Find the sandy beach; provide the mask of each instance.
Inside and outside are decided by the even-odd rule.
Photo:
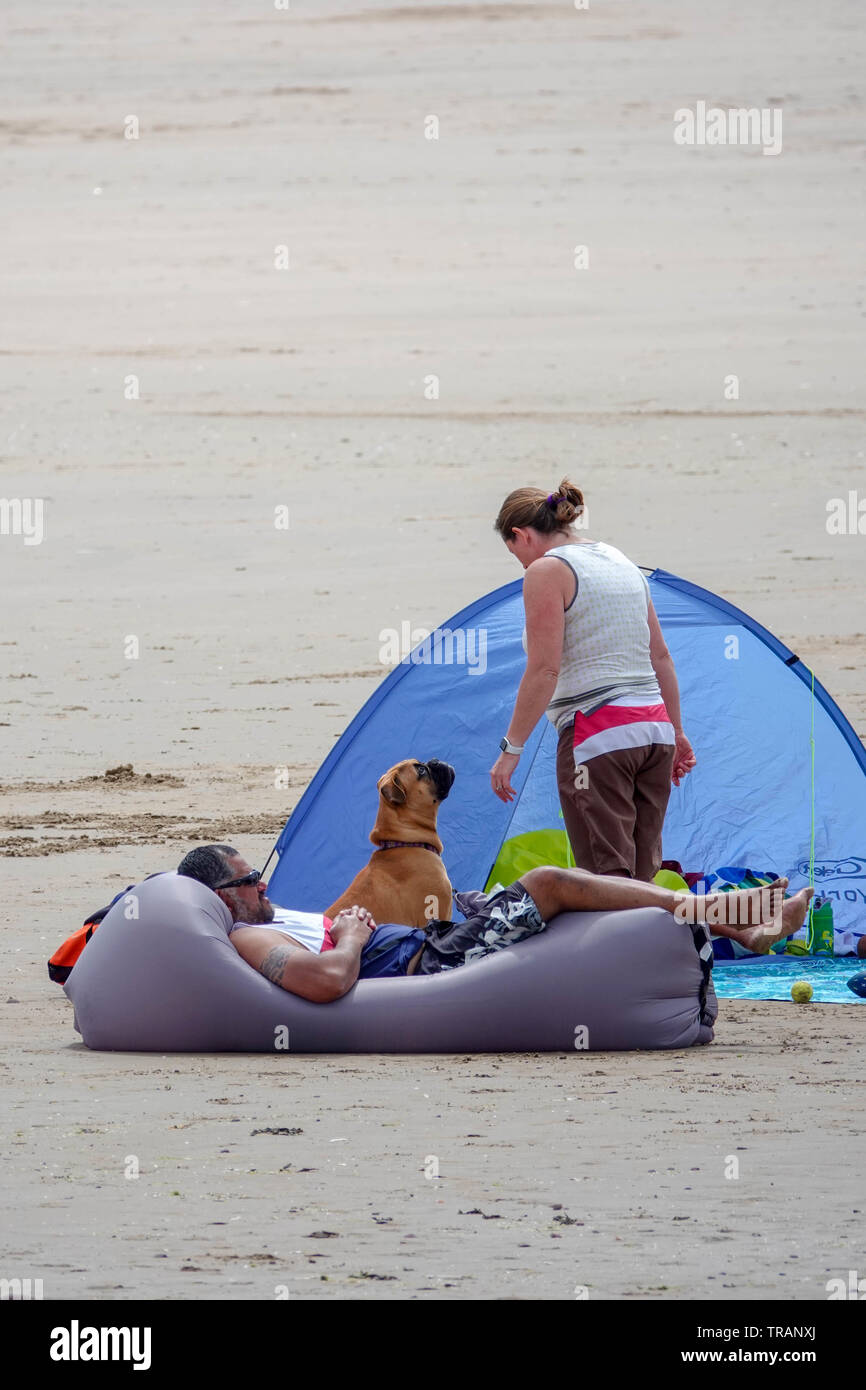
[[[806,660],[864,738],[864,534],[828,534],[828,503],[864,485],[862,358],[863,21],[854,0],[705,8],[693,0],[611,5],[315,3],[118,8],[100,0],[34,9],[12,0],[3,13],[8,95],[0,130],[10,210],[4,230],[2,495],[45,499],[42,543],[0,534],[0,858],[3,879],[2,1110],[5,1123],[1,1276],[42,1277],[46,1298],[567,1299],[811,1299],[866,1261],[862,1232],[864,1018],[859,1006],[723,1002],[714,1045],[675,1053],[419,1057],[155,1056],[88,1052],[72,1030],[72,1008],[44,966],[58,942],[125,885],[176,863],[192,844],[226,839],[260,865],[320,761],[383,676],[382,630],[431,627],[519,572],[491,528],[507,490],[572,477],[587,495],[591,535],[712,589],[753,615]],[[673,111],[698,102],[783,110],[784,148],[682,148],[673,141]]]

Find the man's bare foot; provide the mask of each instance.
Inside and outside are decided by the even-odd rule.
[[[759,889],[734,890],[699,896],[683,893],[677,894],[678,902],[674,914],[676,920],[689,922],[704,921],[711,930],[719,927],[742,928],[762,928],[774,924],[782,911],[784,892],[788,885],[788,879],[783,877]],[[745,932],[738,932],[735,939],[739,939]]]
[[[787,935],[794,934],[805,922],[811,900],[814,896],[814,889],[809,886],[800,890],[783,904],[782,915]]]
[[[811,887],[805,887],[784,902],[777,918],[769,925],[761,926],[741,932],[738,939],[750,950],[757,954],[767,954],[775,943],[795,933],[804,923],[814,891]]]

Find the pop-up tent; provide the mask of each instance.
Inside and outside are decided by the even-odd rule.
[[[699,758],[697,767],[671,795],[664,833],[664,855],[690,873],[710,873],[728,865],[786,874],[795,888],[808,882],[812,857],[816,890],[832,904],[837,950],[851,950],[851,935],[866,931],[866,751],[841,711],[797,656],[754,620],[724,600],[661,569],[648,574],[651,595],[679,675],[685,728]],[[368,836],[377,812],[377,780],[388,767],[406,757],[443,759],[456,767],[456,782],[438,817],[446,867],[455,889],[508,883],[535,863],[571,863],[554,781],[555,731],[545,718],[538,723],[512,780],[518,797],[506,806],[492,794],[488,775],[507,727],[524,664],[522,583],[516,580],[477,600],[419,645],[392,670],[342,735],[303,795],[277,842],[278,861],[268,892],[278,904],[318,911],[337,897],[372,852]]]

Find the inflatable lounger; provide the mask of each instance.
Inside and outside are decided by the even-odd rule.
[[[360,981],[345,997],[327,1004],[313,1004],[278,987],[243,961],[228,939],[231,916],[219,897],[198,882],[172,873],[146,880],[111,908],[63,986],[74,1007],[76,1028],[90,1049],[161,1052],[426,1053],[658,1049],[710,1043],[718,1007],[711,978],[697,953],[707,938],[659,908],[560,915],[541,934],[457,969],[435,975]]]

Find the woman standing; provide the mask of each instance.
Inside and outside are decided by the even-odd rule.
[[[695,766],[696,758],[682,728],[676,673],[641,571],[615,547],[581,538],[573,525],[584,512],[583,493],[566,479],[555,493],[546,495],[538,488],[519,488],[504,500],[494,527],[526,572],[524,583],[526,668],[501,753],[490,773],[493,792],[505,803],[515,798],[511,778],[527,739],[544,711],[559,732],[556,766],[561,809],[576,865],[600,875],[623,875],[650,882],[660,867],[662,829],[670,791]]]

